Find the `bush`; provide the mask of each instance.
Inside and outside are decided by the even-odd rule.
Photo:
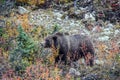
[[[32,40],[33,39],[29,37],[23,30],[21,26],[18,26],[18,30],[19,34],[16,40],[17,40],[17,47],[12,51],[11,52],[9,56],[9,59],[12,64],[12,66],[15,70],[16,71],[20,72],[18,71],[24,71],[25,70],[27,66],[32,65],[30,64],[34,63],[35,58],[34,60],[34,58],[35,54],[34,54],[37,50],[35,42]]]

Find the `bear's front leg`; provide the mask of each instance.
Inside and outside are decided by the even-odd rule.
[[[65,54],[62,54],[58,55],[55,59],[55,64],[65,64],[66,66],[67,62],[67,58]]]

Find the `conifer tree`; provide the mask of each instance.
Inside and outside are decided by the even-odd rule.
[[[37,49],[35,44],[33,40],[31,40],[33,39],[28,36],[30,35],[27,35],[26,31],[25,33],[21,26],[18,26],[18,30],[19,34],[16,40],[17,42],[17,46],[13,51],[12,50],[9,58],[10,60],[11,63],[12,61],[12,66],[15,70],[16,71],[25,70],[26,67],[33,63],[34,63],[34,57],[36,49]]]

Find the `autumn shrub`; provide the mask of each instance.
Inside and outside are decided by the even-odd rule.
[[[36,5],[40,4],[38,5],[42,4],[45,4],[47,2],[51,2],[52,0],[15,0],[18,2],[22,2],[34,5],[38,4]],[[53,0],[55,2],[59,2],[66,3],[72,1],[70,0],[57,0],[55,1]]]
[[[16,24],[19,25],[20,24],[25,32],[28,33],[30,33],[32,29],[32,27],[29,23],[29,15],[28,14],[24,14],[22,15],[18,15],[16,16],[17,20],[15,19]],[[18,24],[17,22],[18,20]]]
[[[117,54],[115,58],[118,63],[120,64],[120,54]]]
[[[29,35],[26,34],[28,33],[25,33],[21,26],[18,26],[18,30],[19,34],[17,37],[16,42],[17,40],[17,45],[15,49],[10,52],[9,59],[12,65],[13,69],[16,69],[14,70],[20,72],[18,71],[23,71],[27,68],[26,67],[32,64],[34,64],[35,53],[37,50],[36,44],[35,43]]]
[[[4,29],[2,28],[0,28],[0,37],[2,37],[4,32]]]
[[[10,21],[9,19],[5,21],[5,26],[0,28],[0,47],[2,50],[2,54],[5,59],[8,60],[8,58],[10,51],[14,49],[16,47],[16,43],[15,40],[18,34],[16,27],[13,25],[12,21]]]
[[[9,42],[10,40],[9,35],[7,33],[6,28],[0,28],[0,49],[1,47],[3,51],[3,55],[9,55],[8,54],[8,50],[10,50],[10,48],[12,45],[13,44]],[[6,56],[6,57],[7,57],[8,56]]]
[[[18,2],[27,3],[31,5],[38,5],[39,4],[40,5],[45,3],[47,1],[45,0],[15,0]]]
[[[38,27],[34,27],[31,32],[30,35],[32,35],[33,39],[37,41],[43,41],[44,39],[48,34],[47,28],[46,30],[44,26],[36,26]]]
[[[36,64],[34,65],[32,65],[26,68],[25,73],[22,78],[22,79],[29,80],[34,80],[32,79],[37,80],[65,80],[63,79],[68,80],[72,80],[70,75],[66,75],[68,76],[64,75],[64,78],[63,75],[62,77],[60,73],[62,72],[60,68],[59,69],[57,64],[56,66],[44,63],[45,62],[41,59],[37,59],[39,60],[36,60]]]
[[[5,0],[0,0],[0,4],[5,2]]]
[[[16,38],[18,35],[17,27],[16,26],[12,20],[8,21],[10,20],[6,21],[5,33],[6,33],[9,39],[12,38]]]
[[[4,33],[4,29],[2,28],[0,28],[0,47],[2,47],[2,45],[5,41],[3,37]]]

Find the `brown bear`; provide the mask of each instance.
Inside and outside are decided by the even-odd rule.
[[[91,41],[88,37],[88,36],[77,34],[73,35],[69,35],[64,33],[56,33],[52,35],[47,37],[45,40],[45,42],[44,47],[46,48],[50,48],[55,47],[53,48],[58,49],[58,54],[56,58],[55,59],[55,63],[62,62],[66,63],[65,64],[69,61],[76,61],[81,58],[84,58],[87,65],[93,66],[94,60],[94,50],[93,45]]]

